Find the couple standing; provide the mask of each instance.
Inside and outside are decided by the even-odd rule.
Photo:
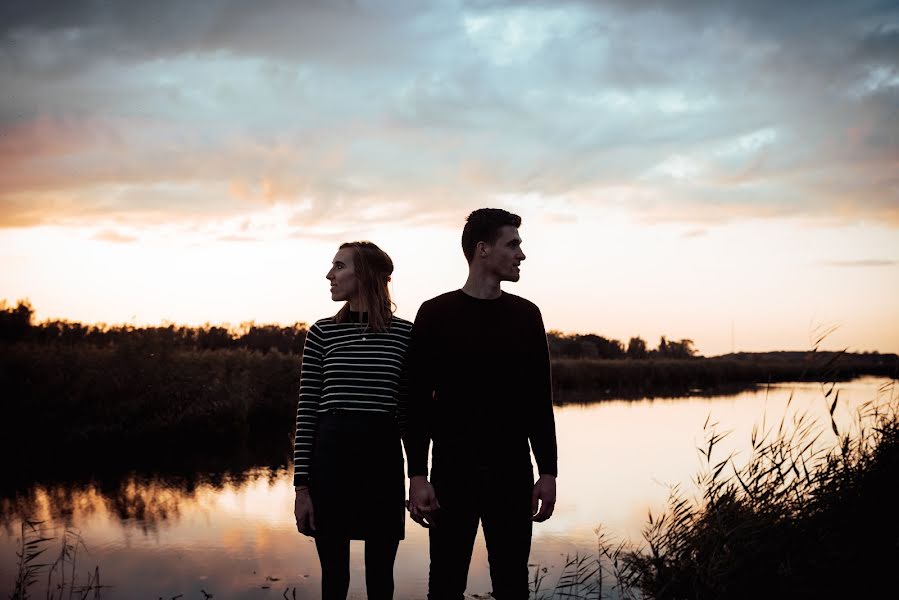
[[[314,537],[322,569],[322,599],[345,600],[349,584],[349,540],[364,539],[366,589],[369,600],[387,600],[393,598],[393,566],[399,542],[404,536],[405,504],[402,440],[408,461],[409,491],[408,509],[413,520],[430,530],[429,600],[463,599],[478,524],[483,524],[494,597],[500,600],[527,600],[532,523],[550,518],[556,501],[557,450],[552,403],[549,355],[541,313],[533,303],[500,290],[501,281],[519,281],[519,264],[525,259],[519,235],[520,217],[501,209],[479,209],[468,215],[461,244],[470,270],[465,286],[422,303],[414,324],[395,316],[387,285],[394,267],[388,255],[368,241],[341,244],[328,275],[333,300],[346,302],[335,316],[317,321],[308,331],[304,352],[296,426],[295,451],[296,522],[299,532]],[[539,477],[534,481],[531,451],[536,459]],[[432,442],[431,467],[428,479],[428,450]]]

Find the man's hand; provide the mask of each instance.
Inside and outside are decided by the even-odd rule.
[[[554,475],[542,474],[534,486],[532,494],[532,520],[536,522],[542,522],[550,518],[553,513],[556,500],[556,478]]]
[[[301,534],[308,536],[312,536],[316,528],[313,505],[307,487],[296,487],[295,514],[297,529]]]
[[[440,508],[436,496],[433,486],[428,481],[426,476],[414,476],[410,478],[409,497],[409,507],[411,518],[423,527],[428,528],[435,524],[434,519],[436,511]]]

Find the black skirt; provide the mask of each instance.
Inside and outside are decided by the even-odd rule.
[[[404,464],[400,438],[395,418],[386,414],[335,410],[319,415],[310,468],[309,487],[316,523],[316,535],[362,540],[375,538],[384,539],[403,539],[405,522],[405,491]]]

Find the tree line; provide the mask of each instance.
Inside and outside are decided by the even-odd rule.
[[[86,344],[98,347],[111,347],[127,345],[164,349],[192,349],[201,350],[246,349],[264,353],[275,351],[287,354],[301,354],[308,328],[307,323],[299,322],[286,326],[248,322],[235,327],[208,324],[195,327],[171,324],[156,326],[109,325],[101,324],[88,325],[65,320],[48,320],[38,323],[34,323],[34,310],[29,300],[19,300],[14,307],[0,300],[0,342],[13,342],[26,341],[39,343]],[[650,349],[641,337],[631,337],[626,346],[621,341],[594,334],[567,334],[551,329],[546,333],[551,355],[560,358],[626,359],[687,358],[698,356],[693,341],[688,339],[668,340],[662,336],[657,347]]]
[[[566,334],[552,330],[546,333],[551,354],[555,357],[566,358],[629,359],[639,360],[656,358],[675,359],[684,359],[698,357],[698,352],[691,339],[669,340],[662,336],[657,347],[653,349],[649,349],[645,340],[639,337],[631,337],[626,347],[618,340],[610,339],[594,334]]]
[[[204,350],[247,349],[265,353],[276,351],[287,354],[302,354],[308,325],[301,322],[288,326],[266,324],[244,323],[235,328],[208,324],[196,327],[170,324],[158,326],[107,325],[103,324],[86,325],[81,323],[64,320],[48,320],[34,324],[34,309],[28,300],[19,300],[16,306],[10,306],[4,301],[0,301],[0,342],[11,342],[58,343],[71,345],[82,344],[99,347],[139,346],[143,348]]]

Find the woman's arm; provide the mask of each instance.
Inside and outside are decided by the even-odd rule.
[[[321,399],[322,379],[322,360],[324,348],[320,329],[314,324],[307,333],[303,354],[294,446],[294,481],[296,494],[295,503],[295,518],[298,531],[305,535],[311,535],[316,528],[313,505],[309,493],[308,485],[312,448],[316,432],[318,417],[317,410]]]
[[[298,405],[297,409],[294,448],[294,487],[300,487],[308,484],[312,447],[317,427],[318,415],[317,411],[321,400],[322,378],[322,363],[324,348],[322,333],[317,325],[313,325],[307,333],[303,354]]]

